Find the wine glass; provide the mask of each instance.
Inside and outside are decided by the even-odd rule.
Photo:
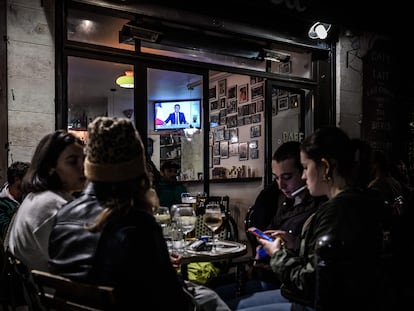
[[[219,204],[215,203],[211,203],[206,205],[205,213],[203,217],[203,221],[206,226],[212,231],[212,252],[215,253],[216,251],[216,244],[214,235],[215,233],[219,228],[222,224],[223,220],[222,219],[222,212]]]
[[[191,206],[180,206],[175,209],[174,214],[174,218],[176,222],[178,227],[180,228],[184,235],[184,245],[187,239],[187,234],[195,229],[196,221],[197,219],[195,211],[193,207]],[[185,244],[184,247],[184,253],[186,253],[185,248]]]
[[[181,202],[185,204],[190,204],[195,210],[197,201],[197,196],[198,195],[186,192],[185,193],[181,193]]]
[[[166,241],[169,241],[171,237],[171,218],[169,210],[169,208],[164,206],[161,206],[155,211],[154,216],[156,220],[160,225],[162,229],[163,233],[163,235]]]

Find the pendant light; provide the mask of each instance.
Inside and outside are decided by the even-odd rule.
[[[123,88],[134,88],[134,72],[132,71],[125,71],[125,75],[121,76],[116,79],[116,84]]]

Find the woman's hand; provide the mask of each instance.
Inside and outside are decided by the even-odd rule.
[[[288,232],[281,230],[268,230],[264,233],[270,236],[274,239],[280,239],[279,243],[286,248],[295,250],[298,249],[300,241],[299,237],[296,236]]]
[[[174,269],[177,270],[178,270],[181,264],[182,257],[183,256],[179,254],[174,252],[171,252],[170,255],[170,259]]]

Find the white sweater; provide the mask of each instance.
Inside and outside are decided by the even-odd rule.
[[[64,204],[73,199],[72,195],[61,192],[44,191],[39,193],[29,193],[22,202],[13,220],[7,242],[11,253],[20,260],[30,269],[36,269],[44,271],[48,271],[48,261],[49,257],[48,253],[49,237],[55,222],[55,217],[57,212]]]

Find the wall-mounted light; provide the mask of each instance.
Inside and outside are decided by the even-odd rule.
[[[125,75],[121,76],[116,79],[116,84],[124,88],[134,88],[134,75],[133,71],[125,71]]]
[[[324,23],[320,22],[315,22],[317,23],[313,24],[309,30],[308,34],[309,38],[314,39],[321,39],[323,40],[327,38],[329,30],[331,29],[331,24]]]

